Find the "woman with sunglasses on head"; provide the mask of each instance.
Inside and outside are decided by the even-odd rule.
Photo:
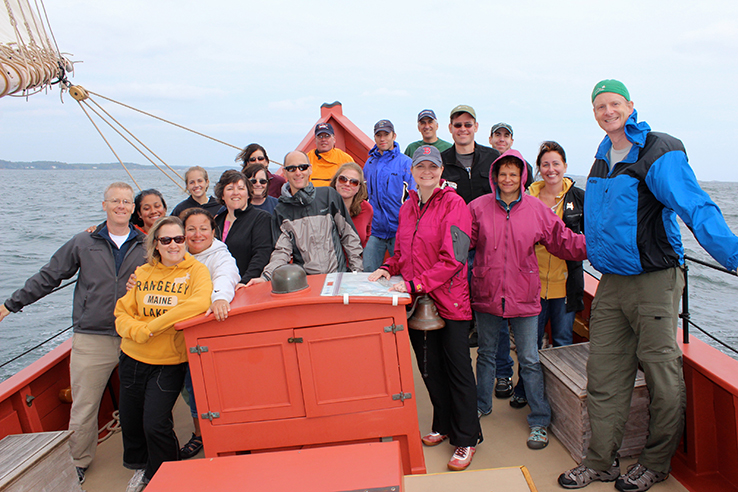
[[[250,182],[252,186],[253,191],[250,202],[253,206],[270,214],[273,212],[278,202],[278,199],[268,194],[270,179],[266,166],[261,164],[250,164],[244,168],[243,173]]]
[[[259,277],[269,261],[272,249],[271,215],[264,211],[256,208],[248,202],[253,194],[252,184],[241,172],[233,170],[227,170],[221,176],[215,187],[216,198],[227,208],[214,218],[218,229],[218,239],[224,242],[235,259],[241,276],[239,286],[247,284],[252,278]]]
[[[211,215],[215,216],[221,210],[222,206],[214,196],[207,197],[207,192],[210,184],[207,171],[203,168],[199,166],[193,166],[188,169],[185,174],[184,179],[186,187],[186,191],[190,196],[185,200],[179,203],[170,214],[174,216],[180,216],[181,213],[190,208],[197,207],[207,210]]]
[[[338,170],[330,182],[330,186],[337,190],[339,194],[342,198],[349,212],[360,239],[362,247],[365,247],[368,239],[371,234],[371,226],[373,218],[373,209],[367,200],[368,194],[363,172],[362,168],[357,164],[352,162],[343,164]]]
[[[270,182],[269,184],[268,195],[278,199],[280,195],[282,187],[287,180],[282,176],[274,174],[268,171],[270,160],[267,155],[266,151],[260,144],[252,143],[245,147],[243,151],[236,156],[236,161],[242,161],[242,171],[243,173],[248,165],[255,164],[261,164],[267,169],[266,173]]]
[[[174,329],[174,324],[205,312],[211,304],[212,281],[207,268],[186,252],[184,229],[179,218],[170,216],[159,219],[152,227],[146,240],[147,263],[136,269],[136,285],[118,301],[115,308],[116,330],[122,339],[119,367],[120,383],[120,418],[124,449],[124,466],[135,471],[127,490],[142,491],[164,461],[179,460],[179,444],[173,428],[172,410],[182,387],[187,365],[187,355],[183,332]]]

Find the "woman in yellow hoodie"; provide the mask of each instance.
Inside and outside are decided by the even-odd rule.
[[[539,244],[536,248],[541,284],[541,311],[538,317],[538,345],[541,349],[546,324],[550,321],[551,327],[551,341],[554,347],[572,344],[573,336],[573,324],[576,312],[584,308],[583,299],[584,283],[582,262],[564,261],[549,253],[545,247]],[[542,143],[536,161],[537,172],[543,180],[532,183],[528,189],[530,195],[538,198],[563,220],[567,227],[577,233],[584,234],[584,191],[574,185],[574,181],[564,175],[567,169],[565,150],[557,142],[547,141]],[[510,404],[515,408],[523,408],[527,403],[522,379],[518,380]]]
[[[121,386],[120,391],[120,417],[124,449],[124,467],[136,470],[126,491],[138,492],[143,490],[163,461],[173,461],[179,459],[179,445],[173,429],[172,410],[183,384],[187,361],[184,336],[172,327],[176,323],[207,311],[211,301],[212,283],[208,269],[187,253],[183,226],[179,218],[169,216],[160,219],[152,226],[146,241],[148,263],[136,269],[136,286],[117,302],[115,311],[117,332],[122,337],[119,370]]]

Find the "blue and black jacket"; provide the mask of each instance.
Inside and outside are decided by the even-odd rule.
[[[632,146],[630,152],[622,162],[613,164],[609,162],[610,139],[606,136],[599,147],[586,185],[586,198],[584,203],[588,257],[593,266],[601,272],[622,275],[636,275],[684,264],[684,251],[676,215],[680,217],[711,256],[726,268],[734,271],[738,266],[738,238],[729,229],[719,208],[700,187],[688,162],[685,150],[681,141],[667,134],[652,132],[647,122],[638,122],[635,109],[626,122],[625,133]]]

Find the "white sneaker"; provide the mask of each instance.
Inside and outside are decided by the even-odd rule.
[[[136,469],[133,476],[130,480],[126,489],[126,492],[140,492],[144,490],[147,484],[146,480],[144,475],[145,471],[144,469]]]

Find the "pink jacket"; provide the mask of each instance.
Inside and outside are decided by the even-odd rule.
[[[471,312],[467,274],[467,260],[471,227],[471,217],[463,199],[442,180],[442,188],[436,189],[421,211],[418,193],[410,190],[408,198],[400,208],[399,221],[393,256],[383,265],[392,275],[401,274],[405,280],[409,293],[416,294],[428,293],[434,301],[441,317],[453,320],[471,320]]]
[[[508,318],[534,316],[540,314],[540,279],[535,247],[536,242],[542,244],[554,255],[565,260],[580,261],[586,259],[585,236],[574,233],[564,225],[563,221],[541,201],[524,193],[524,186],[527,176],[527,170],[524,164],[521,180],[521,197],[509,207],[497,197],[499,193],[494,178],[494,173],[490,171],[490,180],[493,192],[478,198],[469,203],[472,221],[471,248],[476,248],[471,285],[473,299],[472,306],[474,310]],[[494,162],[511,155],[524,162],[523,157],[516,150],[509,150]]]

